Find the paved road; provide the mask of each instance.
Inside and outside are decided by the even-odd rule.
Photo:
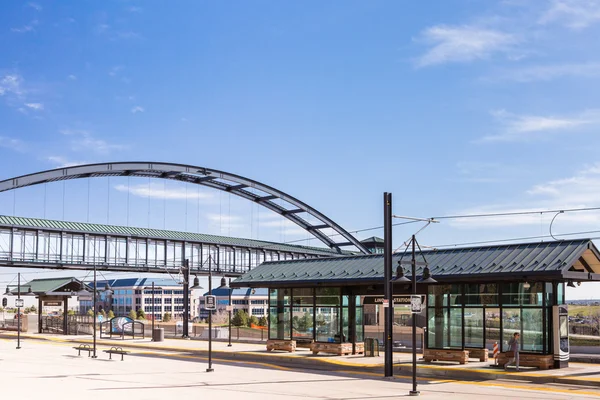
[[[213,373],[206,373],[206,359],[184,352],[142,350],[136,351],[124,361],[108,361],[107,354],[101,353],[96,361],[85,356],[77,357],[70,344],[32,341],[24,343],[22,350],[16,350],[14,340],[0,339],[0,379],[3,389],[2,397],[15,398],[66,399],[70,398],[93,399],[119,398],[136,399],[202,398],[207,399],[211,398],[255,400],[286,399],[345,399],[350,400],[373,399],[387,400],[406,395],[411,385],[407,379],[386,380],[367,374],[297,370],[292,370],[263,363],[244,363],[216,360]],[[547,385],[543,386],[517,382],[490,381],[486,382],[461,382],[442,380],[419,380],[423,398],[440,399],[456,398],[461,399],[540,399],[595,398],[600,397],[600,390],[563,385],[557,386]]]

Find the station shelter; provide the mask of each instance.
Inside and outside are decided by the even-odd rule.
[[[521,333],[521,360],[543,368],[562,367],[567,365],[569,351],[567,307],[565,303],[565,285],[574,286],[581,282],[600,280],[600,253],[590,239],[427,250],[417,253],[417,258],[425,261],[436,283],[431,284],[417,283],[417,292],[424,297],[426,325],[424,355],[425,360],[443,360],[447,358],[466,363],[469,357],[485,358],[497,342],[502,357],[508,349],[508,342],[515,332]],[[265,262],[232,282],[231,287],[269,288],[269,338],[266,349],[294,351],[297,346],[310,347],[314,353],[356,354],[364,350],[364,308],[371,297],[382,298],[384,291],[384,258],[381,254]],[[391,259],[395,270],[400,264],[408,277],[412,274],[407,255],[395,253]],[[393,285],[393,297],[412,294],[412,286],[410,282]],[[416,266],[417,277],[421,278],[425,262]]]
[[[92,287],[73,277],[65,277],[61,278],[56,278],[34,279],[21,285],[21,289],[20,296],[35,296],[38,300],[38,314],[37,329],[38,333],[75,334],[70,327],[68,315],[69,307],[69,300],[73,297],[82,298],[82,292],[86,292],[86,296],[91,296]],[[7,291],[13,296],[18,296],[18,287]]]

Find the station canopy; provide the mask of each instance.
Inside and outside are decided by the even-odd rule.
[[[435,280],[441,283],[464,282],[486,282],[509,281],[600,281],[600,253],[590,239],[571,240],[445,249],[425,250],[417,253],[417,276],[421,276],[425,260]],[[304,287],[327,286],[355,286],[381,284],[384,277],[384,258],[382,254],[312,259],[265,262],[232,282],[231,287]],[[394,253],[392,259],[393,275],[401,259],[405,274],[410,276],[411,270],[410,262],[411,256],[410,251],[406,253]]]

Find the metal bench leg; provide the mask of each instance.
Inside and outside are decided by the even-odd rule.
[[[112,360],[112,353],[109,353],[109,359]]]
[[[81,350],[82,349],[79,349],[78,352],[78,356],[82,355],[80,354]]]
[[[124,355],[125,354],[121,354],[122,359],[120,360],[123,361]]]

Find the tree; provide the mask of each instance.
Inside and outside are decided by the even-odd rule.
[[[141,320],[145,320],[146,319],[146,315],[143,309],[141,308],[140,307],[137,311],[137,319]]]
[[[89,308],[91,309],[88,309],[87,314],[88,316],[92,317],[94,316],[94,312],[93,309]]]
[[[163,322],[170,322],[172,318],[171,315],[172,314],[168,312],[164,314],[163,318]]]
[[[75,311],[73,310],[68,310],[67,314],[68,316],[72,316],[75,315]]]
[[[212,314],[212,322],[217,325],[223,325],[227,323],[228,321],[229,316],[227,311],[223,310],[219,310]]]
[[[249,318],[247,312],[244,310],[236,310],[234,317],[232,319],[232,324],[235,326],[248,326],[248,322]]]
[[[37,313],[37,309],[36,307],[32,305],[29,309],[29,312],[32,313]]]
[[[261,326],[267,326],[267,324],[268,322],[266,317],[265,316],[261,316],[258,320],[258,325]]]
[[[108,314],[107,315],[107,319],[110,320],[115,317],[114,312],[111,310],[113,309],[109,310]]]
[[[132,309],[129,314],[128,316],[131,320],[135,320],[137,317],[136,311]]]
[[[259,322],[257,317],[255,315],[251,315],[248,321],[248,327],[251,327],[253,325],[258,325]]]

